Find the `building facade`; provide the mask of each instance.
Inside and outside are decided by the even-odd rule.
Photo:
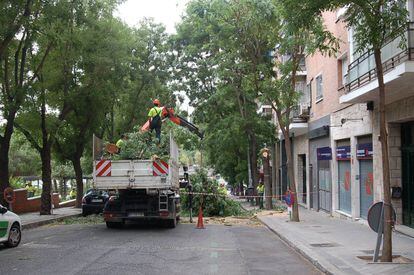
[[[371,52],[357,55],[354,50],[353,32],[343,23],[344,8],[334,12],[327,12],[323,14],[324,25],[341,41],[337,57],[327,57],[319,53],[306,57],[305,76],[298,80],[306,87],[301,90],[303,95],[298,105],[298,110],[292,118],[291,133],[294,171],[299,203],[303,206],[318,211],[324,211],[335,216],[344,216],[354,220],[366,219],[369,207],[374,203],[383,199],[381,144],[379,138],[378,84],[375,75],[375,63]],[[389,161],[391,172],[391,182],[392,202],[397,214],[397,223],[414,227],[414,37],[414,23],[407,22],[406,31],[406,47],[401,47],[401,38],[390,40],[382,50],[382,56],[386,89],[386,114],[389,142]],[[279,168],[276,186],[287,186],[287,178],[283,176],[284,162],[283,141],[277,145],[275,166]],[[410,21],[414,21],[414,1],[410,0],[406,3],[410,14]],[[279,188],[282,193],[284,188]]]

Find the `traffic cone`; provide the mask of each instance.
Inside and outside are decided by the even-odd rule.
[[[196,229],[205,229],[203,221],[203,213],[202,208],[200,205],[199,211],[197,224]]]

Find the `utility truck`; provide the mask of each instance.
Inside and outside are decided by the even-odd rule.
[[[113,160],[102,157],[103,145],[102,140],[94,136],[94,183],[96,189],[107,190],[112,194],[105,206],[103,212],[104,219],[108,228],[117,228],[122,227],[127,220],[143,220],[156,219],[160,220],[169,227],[174,228],[180,216],[179,175],[179,152],[178,147],[171,133],[169,139],[170,150],[168,158],[163,160],[158,158],[139,160]]]
[[[180,186],[179,169],[179,149],[171,133],[169,139],[169,154],[167,158],[137,159],[113,160],[104,157],[104,145],[102,140],[94,136],[93,143],[94,151],[94,172],[93,170],[95,188],[108,191],[113,194],[109,199],[104,208],[103,213],[104,219],[108,228],[122,227],[127,220],[152,219],[162,220],[168,226],[174,228],[180,216],[180,201],[179,190]],[[161,117],[163,122],[168,119],[172,122],[187,129],[195,134],[202,140],[204,134],[193,124],[175,113],[173,108],[162,107]],[[141,128],[141,132],[149,131],[151,121],[147,121]]]

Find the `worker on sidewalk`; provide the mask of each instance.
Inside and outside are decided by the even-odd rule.
[[[27,197],[29,198],[34,196],[35,192],[35,188],[33,187],[31,182],[30,183],[29,181],[25,187],[27,191]]]
[[[156,139],[157,137],[159,144],[161,141],[161,131],[162,119],[161,117],[162,113],[162,109],[160,106],[160,101],[157,99],[156,98],[153,102],[154,106],[150,110],[148,114],[149,119],[150,123],[150,129],[151,131],[155,130],[156,134]]]
[[[263,203],[264,189],[264,185],[262,181],[260,181],[259,184],[256,189],[257,189],[257,191],[259,198],[259,208],[262,209],[264,208]]]
[[[128,138],[127,135],[123,134],[122,134],[120,139],[116,142],[116,146],[118,147],[118,153],[122,152],[121,151],[125,146],[125,141],[129,139]]]
[[[77,193],[76,188],[72,188],[72,190],[71,190],[69,195],[70,197],[70,199],[76,199]]]

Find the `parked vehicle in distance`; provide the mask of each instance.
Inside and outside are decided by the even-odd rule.
[[[89,189],[85,194],[82,200],[82,214],[84,217],[91,214],[97,214],[102,212],[105,205],[109,198],[109,194],[106,191],[102,190],[93,189]]]
[[[21,232],[21,221],[20,217],[6,208],[0,205],[0,243],[4,243],[5,247],[14,247],[18,246],[21,240],[22,233]]]

